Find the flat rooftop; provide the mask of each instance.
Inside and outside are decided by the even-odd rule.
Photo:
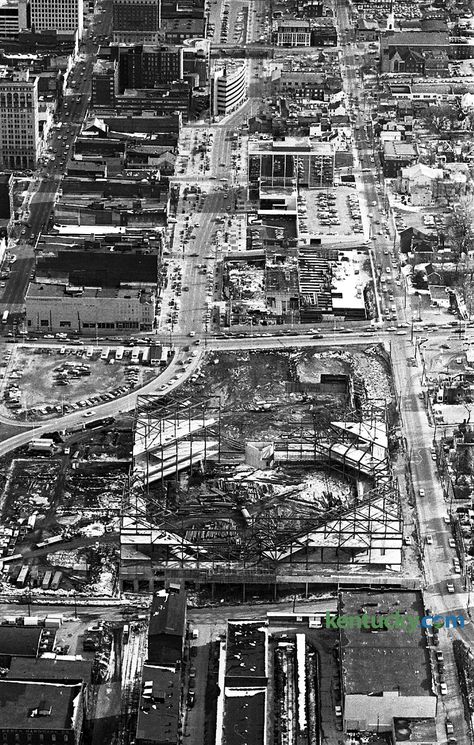
[[[70,681],[83,681],[90,684],[92,665],[92,660],[79,660],[61,655],[61,656],[49,658],[42,657],[34,659],[29,659],[18,657],[13,657],[7,675],[7,679],[39,681],[47,682],[55,680]]]
[[[414,632],[407,632],[395,629],[391,630],[370,631],[361,629],[349,629],[341,630],[342,665],[345,677],[345,694],[380,694],[384,691],[398,691],[400,696],[432,696],[430,662],[426,642],[421,627]],[[341,593],[340,615],[385,615],[397,612],[423,617],[424,613],[421,592],[348,592]]]
[[[81,684],[66,685],[55,683],[40,683],[24,681],[0,680],[0,716],[3,729],[22,730],[68,730],[72,729],[76,708],[79,702],[78,698],[82,688]]]
[[[434,719],[416,719],[394,718],[394,733],[396,742],[418,743],[437,742],[436,723]]]
[[[64,297],[75,298],[77,302],[85,298],[121,299],[128,299],[139,300],[145,291],[133,289],[104,288],[100,287],[87,287],[77,286],[77,293],[67,291],[68,285],[60,280],[56,284],[49,283],[31,282],[26,293],[26,297],[30,299],[37,298],[52,298]]]
[[[263,679],[266,675],[266,664],[267,632],[265,622],[243,621],[228,621],[227,635],[226,676],[226,685],[232,684],[232,679]]]
[[[274,140],[250,138],[248,143],[249,151],[249,155],[261,153],[292,153],[303,152],[308,154],[325,155],[332,155],[334,151],[333,145],[330,143],[317,141],[309,137],[302,136],[298,137],[290,136],[280,140]]]
[[[142,684],[136,734],[136,739],[158,742],[173,742],[177,739],[180,716],[181,672],[165,668],[146,665],[143,667]]]
[[[37,655],[42,632],[42,628],[16,627],[0,626],[0,656],[10,656],[33,657]]]
[[[265,735],[266,693],[262,691],[247,691],[239,695],[226,695],[225,700],[224,721],[223,725],[224,733],[223,741],[228,745],[264,745]]]

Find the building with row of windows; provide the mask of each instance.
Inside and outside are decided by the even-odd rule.
[[[83,0],[30,0],[31,22],[31,26],[37,31],[54,29],[62,31],[78,31],[79,38],[82,38],[83,28]]]
[[[35,169],[40,152],[41,142],[39,135],[38,108],[38,78],[30,74],[29,70],[13,70],[9,68],[4,68],[0,75],[0,169]]]
[[[29,4],[20,0],[1,0],[0,5],[0,39],[9,39],[16,38],[20,30],[28,28],[30,15],[29,8]]]
[[[112,7],[113,38],[115,42],[155,44],[159,42],[160,38],[161,14],[161,0],[127,0],[113,0]]]
[[[248,164],[250,198],[259,199],[262,190],[267,189],[275,190],[288,189],[294,190],[298,185],[307,188],[318,188],[332,186],[334,182],[335,154],[334,146],[330,143],[317,141],[307,137],[286,137],[282,139],[263,140],[257,139],[249,141]]]
[[[235,60],[215,65],[211,79],[211,109],[214,116],[224,116],[236,109],[245,101],[247,94],[247,64],[245,60]]]
[[[69,252],[59,251],[57,256],[40,259],[37,263],[35,281],[29,284],[25,300],[27,329],[33,330],[53,331],[68,330],[93,335],[115,330],[148,331],[153,328],[156,302],[156,288],[158,279],[157,258],[151,255],[118,255],[114,253]]]

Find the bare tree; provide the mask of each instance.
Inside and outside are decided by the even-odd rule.
[[[446,233],[449,245],[454,255],[456,265],[465,260],[474,249],[474,230],[473,225],[474,215],[473,202],[471,197],[462,199],[459,203],[452,205],[450,215],[448,220]]]

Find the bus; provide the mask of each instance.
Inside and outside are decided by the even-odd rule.
[[[91,358],[93,355],[93,347],[91,346],[87,348],[86,355],[87,358]]]
[[[124,355],[124,347],[119,347],[116,351],[115,359],[118,360],[122,360]]]
[[[138,348],[134,348],[132,349],[131,358],[131,363],[136,365],[139,361],[140,353],[140,349]]]
[[[109,347],[106,347],[102,350],[101,355],[101,360],[107,360],[109,355]]]
[[[2,325],[6,325],[9,317],[9,311],[7,310],[5,310],[2,315]]]

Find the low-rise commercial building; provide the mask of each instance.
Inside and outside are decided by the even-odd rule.
[[[344,730],[349,731],[392,731],[396,718],[416,721],[421,719],[433,722],[437,711],[437,696],[433,693],[429,653],[424,630],[419,626],[413,633],[395,628],[382,630],[358,628],[345,628],[341,631],[340,656],[342,676]],[[348,591],[341,594],[340,616],[355,617],[367,612],[371,616],[383,617],[396,612],[403,615],[410,614],[421,618],[424,614],[421,592],[388,592]]]
[[[172,592],[162,591],[154,596],[151,609],[148,636],[148,657],[147,662],[152,665],[168,667],[177,665],[183,659],[186,630],[186,595],[183,591],[179,592]]]
[[[240,741],[245,741],[254,745],[265,745],[267,733],[267,697],[268,675],[267,663],[268,655],[268,634],[265,622],[241,620],[228,620],[226,644],[221,642],[218,686],[219,690],[217,709],[216,745],[230,744],[235,745]]]
[[[278,20],[276,23],[276,29],[274,33],[274,41],[277,46],[288,47],[311,47],[311,26],[309,20],[288,19],[290,20]]]
[[[395,178],[400,175],[402,168],[416,164],[418,161],[418,150],[415,143],[392,141],[386,141],[383,145],[383,149],[381,153],[381,158],[384,176],[391,178]]]
[[[315,140],[308,137],[286,137],[280,140],[249,140],[248,158],[249,190],[251,198],[258,198],[258,191],[260,187],[269,187],[273,188],[302,186],[309,188],[332,186],[334,181],[334,172],[335,152],[332,144]]]
[[[142,671],[142,682],[136,732],[136,745],[176,745],[179,741],[178,735],[181,719],[181,671],[173,669],[146,664]]]
[[[0,726],[0,739],[7,745],[29,744],[34,745],[79,745],[81,740],[83,716],[82,695],[82,687],[80,683],[73,684],[2,680],[0,684],[0,708],[2,715]]]
[[[156,288],[158,277],[156,256],[135,256],[82,252],[59,252],[56,257],[39,259],[36,268],[36,280],[29,285],[25,298],[27,327],[31,330],[56,331],[74,330],[87,335],[106,334],[116,329],[148,331],[153,328],[155,314]]]

